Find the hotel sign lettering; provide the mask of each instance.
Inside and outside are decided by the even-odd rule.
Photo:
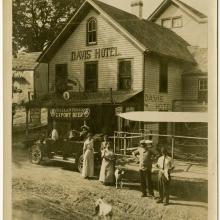
[[[144,102],[145,110],[156,111],[167,111],[171,110],[171,104],[168,102],[167,97],[159,94],[150,94],[148,93],[144,95]]]
[[[51,118],[58,119],[85,119],[89,117],[90,115],[90,108],[51,108],[50,110],[50,114]]]
[[[73,51],[71,54],[71,61],[88,60],[93,58],[97,59],[102,58],[115,57],[119,55],[118,52],[117,47],[108,47],[110,48],[105,48],[90,50],[85,50]]]

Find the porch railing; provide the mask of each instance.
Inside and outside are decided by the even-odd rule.
[[[114,148],[114,152],[117,156],[118,155],[130,156],[132,152],[133,151],[137,149],[141,139],[153,139],[153,137],[166,137],[170,139],[171,139],[171,154],[173,159],[174,157],[174,153],[175,141],[178,140],[182,139],[189,140],[196,140],[203,141],[203,145],[196,145],[199,146],[207,146],[207,144],[208,138],[202,137],[178,136],[180,135],[170,135],[154,134],[149,131],[147,132],[134,133],[128,132],[114,131],[114,136],[110,137],[112,140]]]

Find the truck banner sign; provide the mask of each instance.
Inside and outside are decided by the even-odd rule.
[[[50,111],[50,117],[56,119],[85,119],[89,117],[90,115],[90,108],[79,108],[73,107],[75,108],[51,108]]]

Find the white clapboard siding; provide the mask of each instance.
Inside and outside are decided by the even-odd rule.
[[[208,38],[208,24],[206,23],[200,23],[197,21],[191,16],[178,7],[173,4],[172,4],[156,19],[155,23],[161,25],[161,21],[164,19],[175,17],[181,17],[182,19],[182,27],[171,28],[173,29],[171,30],[175,32],[184,39],[190,44],[194,46],[199,46],[203,48],[207,48]],[[192,31],[193,29],[193,33],[192,35]]]
[[[169,61],[168,66],[168,92],[166,93],[160,93],[159,90],[159,60],[157,57],[147,56],[145,58],[145,72],[144,87],[144,91],[145,95],[148,94],[156,96],[154,97],[158,97],[162,96],[163,101],[162,102],[158,101],[157,103],[166,104],[168,105],[168,109],[163,109],[163,108],[160,110],[166,110],[171,111],[172,109],[172,101],[177,99],[181,99],[182,97],[182,70],[181,65],[177,64],[179,63],[174,61]],[[145,98],[144,109],[147,110],[153,111],[158,110],[156,107],[156,102],[152,101],[148,102]]]
[[[83,88],[84,86],[84,68],[85,62],[92,61],[98,61],[98,89],[104,89],[113,88],[113,90],[117,90],[118,70],[118,59],[129,58],[133,59],[133,73],[132,77],[133,81],[132,85],[134,90],[141,90],[143,87],[143,53],[108,22],[99,14],[92,10],[88,14],[85,19],[81,22],[75,30],[70,36],[63,44],[51,60],[49,64],[49,87],[52,92],[54,88],[55,68],[55,64],[68,63],[68,70],[69,78],[73,79],[74,77],[79,79]],[[102,49],[100,48],[107,48],[109,47],[117,47],[118,51],[120,55],[116,57],[112,57],[96,59],[92,58],[88,60],[75,61],[71,61],[71,51]],[[86,24],[87,20],[92,17],[97,18],[98,32],[97,31],[98,36],[97,45],[91,46],[86,46]]]

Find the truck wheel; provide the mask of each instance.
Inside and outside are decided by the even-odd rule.
[[[82,173],[83,163],[83,155],[81,155],[78,160],[77,164],[77,168],[80,173]]]
[[[30,159],[31,163],[35,164],[39,164],[41,162],[42,158],[42,152],[40,146],[36,145],[32,145],[34,146],[31,146],[30,153]]]

